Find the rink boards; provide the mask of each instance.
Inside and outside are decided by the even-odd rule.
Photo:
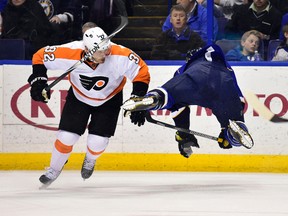
[[[288,172],[288,123],[278,124],[269,122],[259,117],[248,104],[245,110],[245,119],[256,145],[250,150],[243,148],[234,148],[230,150],[219,149],[217,142],[203,138],[198,139],[201,148],[194,150],[194,154],[190,159],[186,159],[179,155],[177,144],[174,140],[175,131],[148,123],[141,127],[131,124],[129,118],[124,118],[121,110],[115,136],[111,138],[109,146],[99,160],[96,168],[102,170],[156,170],[197,171],[237,171],[260,172]],[[0,65],[0,93],[2,100],[0,100],[0,153],[0,169],[42,169],[49,164],[50,154],[55,138],[57,127],[69,84],[68,80],[63,80],[53,88],[52,96],[48,104],[36,103],[30,99],[29,90],[27,79],[31,73],[31,63],[24,62]],[[256,65],[233,65],[241,89],[249,89],[256,93],[262,102],[276,114],[288,118],[288,96],[287,92],[288,78],[287,66],[283,64],[263,64]],[[191,109],[191,129],[218,137],[220,126],[210,110],[194,106]],[[150,62],[149,67],[151,78],[150,89],[160,86],[171,77],[180,64],[172,62],[161,65]],[[86,149],[85,140],[87,134],[84,134],[74,148],[69,162],[65,168],[70,169],[80,169]],[[154,118],[173,124],[170,113],[166,111],[152,112]],[[131,92],[131,85],[128,80],[124,93],[124,100],[128,98]],[[49,71],[50,82],[64,71]]]

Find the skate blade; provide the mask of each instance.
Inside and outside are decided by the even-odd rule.
[[[231,129],[232,130],[238,135],[240,140],[239,140],[240,142],[245,148],[250,149],[254,146],[254,142],[251,136],[244,130],[240,127],[239,128],[238,124],[233,121],[229,120],[229,126]]]
[[[144,98],[140,101],[136,101],[132,99],[131,100],[127,100],[122,106],[123,109],[127,111],[135,111],[146,110],[147,106],[149,106],[153,104],[154,102],[153,98]]]

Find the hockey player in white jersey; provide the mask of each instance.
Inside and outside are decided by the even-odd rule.
[[[150,80],[150,75],[146,63],[136,54],[131,50],[127,48],[113,43],[109,40],[103,45],[87,60],[71,72],[68,77],[71,86],[66,97],[66,102],[62,111],[61,118],[55,143],[54,144],[50,165],[46,173],[41,176],[39,180],[44,186],[48,186],[58,177],[62,170],[72,151],[73,146],[84,132],[88,124],[87,149],[81,171],[82,179],[88,179],[92,174],[95,166],[96,160],[105,150],[108,144],[110,137],[114,135],[118,117],[123,100],[123,95],[122,91],[127,78],[133,83],[132,95],[139,96],[144,96],[147,91]],[[48,46],[41,49],[35,53],[32,60],[33,68],[33,72],[28,80],[31,86],[30,92],[32,99],[37,101],[46,102],[46,98],[50,98],[50,90],[43,96],[42,91],[47,85],[47,70],[66,70],[78,61],[88,52],[100,43],[107,35],[101,28],[96,27],[87,30],[83,36],[83,41],[76,41],[66,44],[58,46]],[[145,112],[139,111],[131,114],[131,121],[139,126],[143,125],[145,120]]]

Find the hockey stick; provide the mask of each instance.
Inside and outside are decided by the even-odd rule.
[[[56,79],[53,82],[43,89],[42,94],[43,97],[45,97],[45,101],[48,101],[47,94],[47,92],[59,82],[63,79],[70,73],[74,70],[85,61],[89,58],[92,57],[95,52],[104,44],[122,30],[128,23],[128,18],[123,16],[121,16],[121,22],[118,28],[112,33],[101,41],[100,43],[87,53],[85,54],[83,58],[82,58],[68,69],[68,70]]]
[[[146,116],[146,120],[151,123],[156,124],[160,126],[162,126],[173,129],[186,133],[191,134],[202,137],[209,139],[214,140],[218,142],[222,142],[224,140],[221,138],[215,137],[213,136],[198,132],[183,128],[178,127],[164,122],[162,122],[152,118],[150,112],[147,112],[145,118]]]
[[[244,93],[245,98],[247,101],[260,116],[268,120],[269,121],[276,123],[279,123],[288,122],[288,119],[280,117],[275,114],[268,109],[264,104],[260,102],[257,96],[252,92],[248,90],[247,89]]]
[[[148,111],[146,114],[146,120],[151,123],[166,127],[180,131],[186,133],[191,134],[209,139],[214,140],[218,142],[223,142],[223,138],[216,137],[202,133],[198,132],[183,128],[178,127],[167,123],[156,120],[152,118],[150,113]],[[239,134],[239,140],[241,137],[241,142],[240,142],[242,146],[248,149],[250,149],[252,148],[254,144],[252,138],[251,139],[250,135],[246,135],[244,131],[233,121],[230,120],[230,124],[229,126],[234,132],[234,134]]]

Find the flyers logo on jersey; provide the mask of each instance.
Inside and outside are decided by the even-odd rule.
[[[97,91],[101,90],[107,85],[109,80],[108,77],[99,76],[95,77],[90,77],[82,75],[80,75],[80,81],[82,86],[89,91],[93,88],[93,89]]]

